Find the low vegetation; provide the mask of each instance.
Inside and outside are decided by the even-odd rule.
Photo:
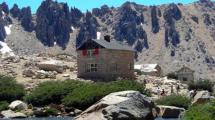
[[[209,92],[213,92],[213,87],[214,85],[211,81],[207,80],[200,80],[198,81],[194,81],[189,83],[188,85],[188,89],[191,90],[208,90]]]
[[[14,100],[21,99],[22,99],[22,98],[25,94],[24,87],[22,85],[18,84],[17,84],[15,79],[11,77],[0,75],[0,100],[2,101],[6,101],[10,102]]]
[[[58,114],[59,111],[57,109],[53,108],[46,108],[45,110],[46,114],[50,115],[54,115],[54,116]]]
[[[171,94],[173,95],[166,96],[161,98],[156,101],[157,104],[162,105],[174,106],[179,107],[188,108],[191,103],[191,100],[185,96],[181,95]]]
[[[55,82],[51,81],[42,83],[35,88],[31,93],[26,96],[25,95],[25,100],[29,103],[30,103],[36,106],[47,105],[51,103],[61,104],[62,103],[66,105],[67,106],[71,106],[76,107],[80,109],[84,109],[88,107],[96,102],[103,97],[110,93],[119,91],[128,90],[135,90],[139,91],[143,93],[147,93],[143,85],[138,83],[134,81],[125,80],[117,81],[106,83],[89,83],[71,80],[67,80],[69,81],[61,81]]]
[[[145,94],[146,94],[146,90],[145,92],[143,85],[133,81],[125,80],[120,80],[122,81],[118,81],[107,83],[103,83],[87,84],[84,86],[80,87],[76,89],[65,97],[63,100],[63,103],[68,106],[72,106],[80,109],[84,109],[88,107],[96,102],[103,97],[113,92],[128,90],[134,90],[139,91]]]
[[[201,104],[193,106],[192,106],[186,111],[184,115],[183,120],[214,120],[215,116],[215,100],[213,100],[210,102],[205,104]]]
[[[60,104],[62,99],[69,93],[73,91],[73,89],[77,88],[78,87],[83,86],[84,83],[83,82],[75,81],[50,81],[39,84],[36,88],[35,87],[32,91],[32,92],[24,97],[25,101],[32,104],[36,106],[40,106],[47,105],[51,103]]]
[[[9,103],[6,101],[0,101],[0,111],[6,110],[8,107]]]

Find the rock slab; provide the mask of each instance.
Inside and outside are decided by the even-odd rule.
[[[89,108],[77,117],[76,116],[75,120],[92,120],[90,119],[97,120],[154,120],[153,112],[154,104],[149,98],[137,91],[124,91],[120,92],[112,93],[103,98],[98,102]]]
[[[204,90],[202,91],[198,91],[194,97],[193,102],[192,100],[192,104],[201,104],[207,102],[209,99],[210,101],[211,95],[210,97],[210,92]]]
[[[7,111],[2,111],[1,113],[4,117],[5,118],[26,118],[27,117],[24,113],[16,112],[15,112],[11,110],[5,110]]]
[[[186,110],[183,108],[176,107],[174,106],[170,106],[158,105],[156,108],[156,113],[157,111],[156,115],[157,117],[168,118],[179,118],[180,114]]]

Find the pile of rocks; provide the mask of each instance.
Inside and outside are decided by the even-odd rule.
[[[184,84],[179,81],[180,80],[171,79],[167,79],[167,77],[159,78],[161,77],[150,76],[142,75],[138,77],[137,81],[146,85],[146,89],[147,89],[151,92],[154,97],[158,98],[158,94],[159,96],[162,90],[166,91],[165,92],[165,95],[169,95],[174,93],[181,94],[187,94],[188,90],[187,88],[188,88],[187,84]],[[177,88],[178,87],[181,89],[177,90]]]
[[[11,63],[7,61],[1,61],[0,66],[1,71],[2,69],[3,74],[5,74],[9,76],[16,77],[17,75],[17,74],[14,70],[15,67],[9,64]]]
[[[33,105],[29,105],[19,100],[15,100],[17,101],[14,101],[8,106],[9,110],[1,111],[1,114],[3,118],[11,119],[14,118],[18,118],[35,117],[39,117],[56,116],[65,116],[63,115],[70,116],[75,116],[79,115],[82,111],[71,107],[66,107],[63,105],[59,105],[51,104],[48,106],[42,108],[36,107],[31,106]],[[55,110],[55,112],[50,112],[51,108],[53,110]]]
[[[48,78],[52,79],[56,79],[56,75],[60,73],[62,73],[67,69],[68,69],[70,68],[61,61],[57,60],[50,59],[52,60],[41,61],[43,62],[39,61],[33,62],[27,62],[25,63],[25,67],[28,67],[22,72],[24,73],[22,73],[24,77],[30,77],[34,79],[44,79]]]

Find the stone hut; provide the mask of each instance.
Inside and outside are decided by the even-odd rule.
[[[194,71],[189,68],[184,66],[185,67],[183,67],[179,70],[175,72],[176,75],[178,80],[180,80],[184,82],[187,82],[195,80],[194,79]]]
[[[136,70],[142,71],[140,72],[145,75],[156,76],[158,77],[162,75],[162,71],[161,67],[157,64],[137,64],[139,65],[135,65],[134,68]]]
[[[121,44],[113,40],[112,39],[111,41],[109,36],[105,36],[104,39],[98,40],[94,39],[90,39],[81,44],[77,49],[77,61],[78,73],[78,77],[89,79],[92,79],[113,80],[117,78],[128,78],[133,79],[134,77],[134,59],[135,53],[132,48],[124,44]]]

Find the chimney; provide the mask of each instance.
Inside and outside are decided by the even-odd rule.
[[[110,36],[109,35],[105,35],[104,38],[105,41],[110,42]]]

